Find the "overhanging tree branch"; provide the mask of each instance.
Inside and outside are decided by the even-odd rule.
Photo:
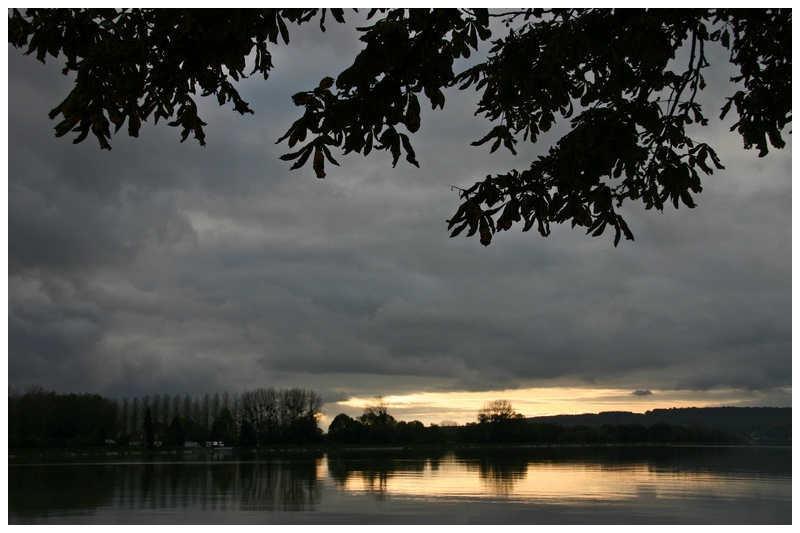
[[[597,237],[609,226],[615,229],[614,244],[634,237],[618,210],[627,201],[641,201],[647,209],[662,209],[667,202],[694,207],[693,195],[702,191],[700,175],[723,167],[712,147],[691,138],[693,127],[709,125],[696,98],[705,87],[701,69],[707,68],[706,43],[730,50],[730,60],[741,72],[730,81],[741,84],[720,111],[720,121],[735,107],[738,118],[731,128],[741,134],[745,149],[758,148],[760,157],[784,145],[783,132],[791,120],[791,9],[677,9],[673,10],[533,9],[491,13],[484,9],[372,9],[365,18],[373,24],[358,29],[364,45],[351,66],[334,78],[323,78],[317,88],[292,96],[303,113],[280,139],[293,151],[281,157],[298,170],[309,162],[316,177],[325,177],[325,161],[335,164],[332,148],[369,155],[373,150],[388,150],[395,166],[404,152],[407,162],[419,166],[410,136],[420,129],[421,98],[427,98],[433,110],[445,106],[445,90],[474,88],[482,94],[476,112],[490,123],[489,132],[472,145],[491,143],[490,153],[502,146],[514,154],[519,140],[535,142],[559,120],[569,120],[569,131],[526,169],[492,175],[458,192],[463,203],[447,223],[454,236],[469,227],[468,236],[478,233],[487,246],[495,233],[522,222],[524,232],[536,225],[541,235],[548,236],[551,223],[570,223]],[[23,14],[14,9],[9,19],[9,42],[44,62],[48,56],[66,58],[64,73],[77,72],[75,87],[52,112],[57,137],[75,133],[77,143],[94,134],[103,149],[111,149],[110,138],[127,124],[128,135],[137,136],[142,122],[151,117],[181,128],[181,141],[193,135],[202,146],[207,141],[196,104],[197,90],[242,114],[253,112],[231,82],[260,72],[266,79],[273,66],[268,46],[289,42],[289,24],[304,24],[319,16],[320,30],[325,31],[326,9],[191,10],[29,9]],[[491,38],[490,18],[501,18],[509,33],[492,41],[486,60],[456,74],[455,61],[469,56]],[[691,34],[688,68],[680,75],[672,72],[669,65]],[[345,23],[343,9],[329,10],[336,23]],[[248,56],[256,58],[252,72],[244,72]]]

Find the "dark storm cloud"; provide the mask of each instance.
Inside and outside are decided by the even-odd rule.
[[[67,139],[54,139],[47,113],[68,90],[59,69],[9,51],[9,382],[111,394],[192,393],[260,386],[301,386],[323,391],[326,401],[343,400],[349,394],[428,390],[472,390],[591,383],[630,390],[739,388],[749,390],[791,386],[791,147],[762,160],[740,150],[741,142],[724,127],[715,129],[713,142],[729,169],[706,179],[698,208],[647,212],[635,205],[623,209],[637,240],[612,247],[610,234],[594,239],[568,227],[557,227],[548,239],[513,228],[484,249],[475,239],[449,239],[445,228],[459,201],[448,185],[467,186],[488,174],[523,167],[547,146],[520,146],[518,158],[469,146],[488,126],[474,115],[474,93],[448,94],[444,111],[424,110],[422,129],[413,139],[422,170],[400,162],[394,170],[387,155],[342,157],[321,181],[308,169],[292,171],[278,158],[288,147],[273,144],[298,115],[289,95],[315,87],[322,76],[337,74],[358,43],[340,27],[323,36],[311,31],[293,33],[291,46],[275,50],[276,71],[267,82],[256,79],[240,84],[256,115],[241,117],[204,99],[200,104],[209,146],[202,148],[165,125],[143,128],[140,139],[114,138],[112,152],[101,152],[91,138],[76,147]]]
[[[49,360],[76,359],[82,357],[98,341],[107,325],[95,309],[81,309],[78,305],[51,306],[43,307],[18,305],[9,319],[9,343],[14,346],[17,352],[22,358],[37,357]]]

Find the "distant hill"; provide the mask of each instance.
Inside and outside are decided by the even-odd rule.
[[[646,427],[659,423],[682,426],[701,426],[710,429],[720,429],[746,438],[770,441],[790,441],[792,413],[790,408],[760,407],[709,407],[707,408],[684,408],[656,409],[642,414],[619,411],[602,412],[598,414],[562,415],[528,418],[528,422],[558,424],[566,427],[580,425],[592,427],[601,427],[606,424],[614,425],[625,424],[639,424]]]

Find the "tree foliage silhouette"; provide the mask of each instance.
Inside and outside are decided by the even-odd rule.
[[[357,419],[363,424],[371,426],[392,426],[396,424],[395,418],[388,413],[389,405],[382,396],[376,396],[370,403],[366,404],[363,410],[363,414]]]
[[[511,402],[501,399],[499,400],[494,400],[485,404],[480,410],[478,416],[478,422],[483,424],[490,423],[499,423],[509,420],[525,419],[524,416],[514,411]]]
[[[696,96],[707,86],[703,76],[712,46],[724,49],[739,73],[731,79],[730,94],[720,112],[720,121],[734,108],[738,118],[731,128],[741,135],[745,149],[757,148],[760,156],[786,145],[782,134],[791,120],[791,9],[677,9],[673,10],[541,9],[494,13],[484,9],[369,10],[370,27],[357,28],[365,45],[351,66],[334,78],[324,77],[315,89],[295,94],[292,101],[304,111],[281,138],[292,151],[281,157],[297,169],[310,162],[316,177],[324,178],[326,161],[337,165],[332,149],[368,155],[372,150],[388,150],[395,166],[404,152],[406,161],[419,167],[409,136],[419,130],[422,98],[434,109],[444,107],[446,88],[482,90],[477,112],[490,122],[488,133],[472,145],[491,143],[491,153],[501,146],[515,154],[518,140],[535,142],[559,121],[569,120],[569,131],[526,168],[492,175],[459,192],[462,203],[447,224],[452,236],[478,234],[482,244],[489,245],[494,234],[522,222],[524,232],[535,226],[542,236],[550,235],[550,224],[570,222],[596,237],[610,227],[615,231],[614,244],[634,237],[618,209],[625,200],[642,202],[647,209],[663,210],[665,205],[695,207],[693,195],[702,191],[700,176],[724,168],[713,147],[692,138],[709,121]],[[49,115],[61,119],[55,129],[58,137],[74,132],[78,143],[93,134],[104,149],[110,149],[111,125],[116,133],[127,123],[128,134],[137,137],[142,121],[163,119],[205,144],[204,121],[199,117],[194,95],[215,96],[221,105],[229,103],[241,114],[254,113],[232,83],[246,77],[246,60],[253,57],[253,72],[267,78],[272,66],[269,44],[289,43],[289,24],[302,24],[318,18],[323,32],[328,13],[339,23],[345,23],[342,9],[179,10],[29,9],[24,15],[15,9],[9,19],[9,42],[44,62],[47,55],[67,57],[63,73],[76,72],[75,88]],[[456,74],[455,61],[469,56],[491,37],[490,21],[494,16],[504,23],[508,34],[492,41],[486,60]]]
[[[180,419],[176,414],[173,418],[166,432],[166,440],[167,445],[176,446],[183,446],[186,440],[186,435],[184,425]]]
[[[154,426],[152,420],[151,409],[148,407],[145,414],[143,425],[143,429],[145,433],[145,442],[148,447],[152,447],[155,441]]]

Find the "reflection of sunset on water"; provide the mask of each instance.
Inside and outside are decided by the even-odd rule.
[[[416,469],[377,472],[354,470],[338,487],[342,490],[353,493],[371,493],[385,497],[393,496],[434,500],[500,498],[554,504],[585,500],[621,501],[642,498],[674,499],[692,493],[708,496],[724,492],[725,496],[756,494],[768,480],[761,482],[752,478],[701,472],[666,471],[644,463],[612,466],[588,463],[531,462],[508,466],[489,465],[480,461],[463,461],[451,453],[435,463],[428,461],[422,469]],[[323,460],[318,469],[319,479],[330,479]]]
[[[792,452],[790,447],[583,446],[497,447],[476,446],[452,448],[330,448],[326,451],[275,450],[258,453],[210,455],[201,453],[133,455],[49,457],[14,457],[9,459],[9,522],[23,524],[272,524],[615,524],[792,524]]]

